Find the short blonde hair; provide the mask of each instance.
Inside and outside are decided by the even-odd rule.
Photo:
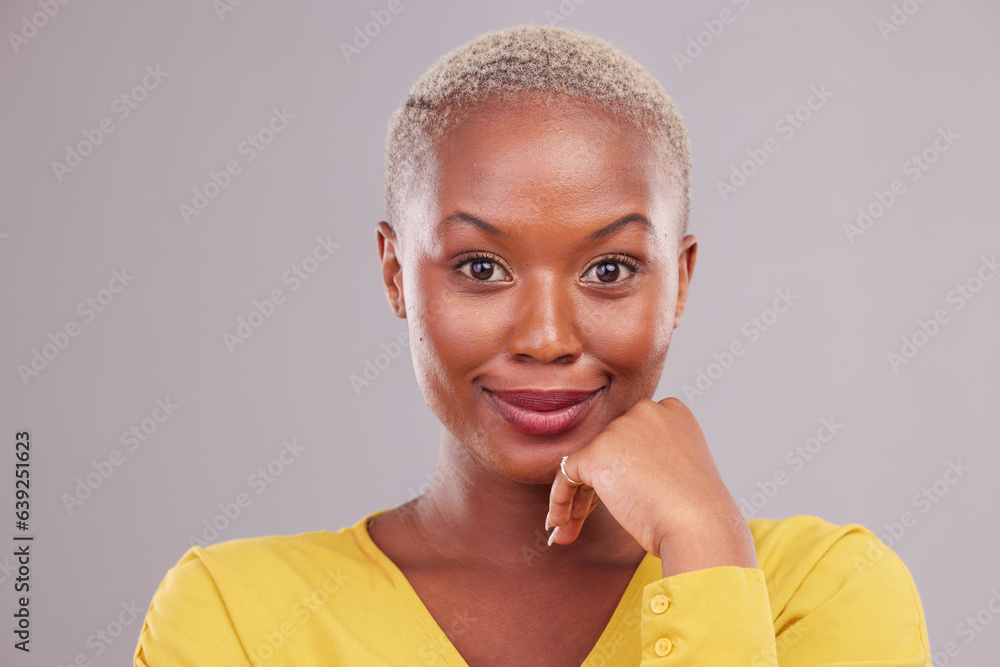
[[[590,100],[647,132],[651,141],[666,149],[665,155],[680,190],[680,236],[686,234],[690,203],[690,151],[686,130],[678,110],[659,82],[641,65],[604,40],[566,28],[543,26],[521,26],[487,33],[445,54],[415,82],[403,104],[396,110],[390,122],[386,146],[386,210],[389,224],[395,229],[402,223],[405,204],[427,157],[441,137],[480,102],[498,95],[502,99],[526,92],[562,93]]]

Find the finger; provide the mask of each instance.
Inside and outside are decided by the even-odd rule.
[[[600,502],[600,498],[597,494],[595,489],[595,492],[592,498],[591,505],[588,511],[587,515],[589,516],[596,508]]]
[[[581,476],[576,461],[567,456],[561,462],[561,469],[555,476],[550,493],[549,510],[546,517],[546,531],[549,527],[562,525],[571,519],[572,504],[573,500],[580,488],[587,488],[586,484],[573,484],[570,480],[585,482],[586,480]],[[567,478],[568,474],[573,476]]]
[[[546,518],[546,530],[553,526],[561,526],[570,520],[574,498],[577,494],[579,489],[584,487],[571,484],[558,472],[550,491],[549,509]]]
[[[572,503],[569,520],[557,528],[557,533],[552,541],[564,545],[572,543],[578,536],[586,519],[594,506],[593,499],[597,493],[591,486],[579,486]]]

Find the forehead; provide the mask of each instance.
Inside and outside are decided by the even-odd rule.
[[[503,101],[489,99],[463,111],[461,119],[439,139],[435,153],[435,216],[450,214],[450,209],[473,210],[482,215],[499,220],[517,220],[529,216],[544,216],[548,224],[595,222],[639,210],[657,225],[672,225],[677,195],[664,145],[642,129],[589,101],[553,94],[522,95]]]

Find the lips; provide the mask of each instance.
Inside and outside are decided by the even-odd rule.
[[[588,413],[598,391],[556,390],[539,391],[527,390],[495,390],[483,389],[501,416],[516,430],[529,435],[555,435],[569,430],[578,424]]]

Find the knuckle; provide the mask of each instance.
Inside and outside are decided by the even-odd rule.
[[[655,409],[658,405],[658,403],[649,398],[644,398],[637,400],[633,407],[636,411],[641,412],[649,412]]]
[[[691,414],[689,409],[679,398],[672,396],[662,400],[660,404],[673,410],[685,414]]]
[[[617,481],[627,469],[628,465],[619,452],[612,451],[606,456],[602,457],[599,463],[595,465],[592,474],[595,484],[603,490],[606,490],[614,487]]]

